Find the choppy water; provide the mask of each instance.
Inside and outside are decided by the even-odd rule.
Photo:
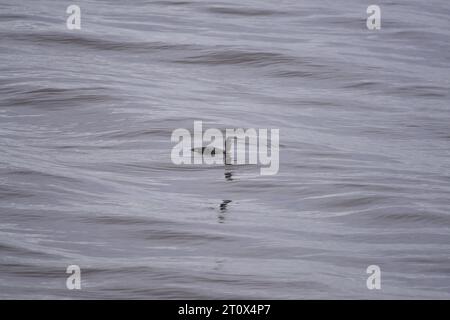
[[[377,1],[382,10],[382,29],[371,33],[365,25],[367,3],[359,1],[122,1],[77,1],[82,13],[81,30],[66,30],[66,1],[0,0],[0,298],[408,298],[450,298],[450,122],[449,67],[450,60],[449,1]],[[192,129],[194,120],[202,120],[207,128],[280,128],[280,172],[274,176],[260,176],[255,167],[192,167],[171,164],[171,132],[177,128]],[[82,271],[82,290],[69,292],[65,287],[67,265],[78,264]],[[366,289],[366,267],[374,263],[382,267],[382,290]]]

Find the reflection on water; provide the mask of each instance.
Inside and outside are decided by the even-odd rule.
[[[225,169],[225,174],[224,172],[225,180],[228,181],[233,181],[233,174],[231,170],[229,168],[228,170],[226,166]]]
[[[228,204],[232,202],[231,200],[223,200],[219,207],[220,214],[219,212],[218,219],[219,223],[223,223],[225,220],[225,212],[226,214]]]

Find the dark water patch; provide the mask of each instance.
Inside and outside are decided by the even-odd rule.
[[[239,50],[228,49],[228,50],[215,51],[195,56],[188,57],[182,60],[175,60],[176,63],[188,64],[211,65],[236,65],[265,66],[272,66],[282,64],[288,64],[293,63],[297,60],[295,58],[287,55],[268,52],[251,52]]]
[[[4,243],[0,243],[0,255],[4,260],[6,257],[13,256],[21,256],[33,259],[45,258],[47,259],[51,258],[55,258],[56,256],[52,254],[46,252],[34,250],[20,246]],[[0,270],[2,267],[2,265],[0,261]]]
[[[313,77],[315,73],[306,71],[291,71],[285,70],[287,71],[277,71],[272,73],[273,76],[285,78],[306,78]]]
[[[153,242],[158,241],[172,243],[181,243],[181,244],[216,241],[217,242],[227,240],[231,240],[223,236],[210,233],[197,233],[190,231],[178,231],[167,229],[168,230],[152,229],[142,231],[142,234],[145,239]]]
[[[62,109],[68,107],[79,106],[79,104],[94,103],[100,103],[108,101],[115,100],[111,95],[107,94],[107,90],[103,88],[42,88],[30,90],[25,90],[21,91],[16,88],[11,87],[4,89],[10,94],[0,101],[0,106],[9,107],[33,106],[45,109],[52,110]]]
[[[3,275],[14,276],[19,276],[23,278],[49,278],[61,280],[65,274],[65,268],[54,266],[51,267],[43,265],[36,264],[22,263],[5,263],[0,263],[0,271]]]
[[[385,86],[384,85],[384,84],[376,82],[370,81],[361,81],[351,84],[345,85],[344,88],[353,89],[351,88],[358,89],[374,89],[378,88],[379,89]]]
[[[153,136],[167,136],[171,134],[172,130],[165,128],[152,128],[150,129],[145,129],[134,131],[121,131],[113,133],[109,133],[105,136],[112,139],[125,139],[142,137]]]
[[[266,10],[257,8],[235,7],[221,7],[213,6],[215,7],[210,7],[206,9],[208,12],[217,14],[226,15],[241,16],[248,17],[269,16],[286,14],[287,13],[278,11],[270,10]]]
[[[59,175],[53,174],[46,172],[36,170],[28,169],[13,169],[8,171],[4,174],[9,175],[14,175],[21,176],[26,179],[36,178],[41,179],[63,179],[73,183],[74,182],[78,181],[77,179],[70,177]]]
[[[186,6],[195,4],[198,2],[188,1],[153,1],[149,3],[153,5],[168,6],[176,6],[174,7],[182,6]]]
[[[403,207],[399,206],[398,207],[392,206],[391,207],[375,208],[364,211],[358,211],[341,216],[332,218],[334,220],[338,220],[347,221],[352,224],[357,224],[366,221],[368,227],[387,226],[408,228],[412,225],[423,227],[427,226],[446,227],[450,227],[450,215],[448,214],[424,210],[420,210],[416,208]]]
[[[6,186],[0,186],[0,199],[7,200],[11,200],[19,198],[27,198],[32,197],[36,194],[29,192],[14,187]]]
[[[186,51],[199,49],[199,47],[192,45],[174,44],[163,42],[142,42],[130,41],[126,39],[122,41],[116,40],[109,40],[102,37],[97,37],[89,35],[56,32],[54,33],[45,33],[41,32],[27,33],[0,33],[0,37],[1,37],[7,40],[40,45],[50,45],[55,44],[64,46],[77,47],[95,50],[118,52],[141,53],[148,53],[156,51],[175,51],[184,50]]]
[[[82,219],[83,222],[88,223],[111,225],[128,225],[143,226],[150,225],[155,226],[153,225],[169,226],[173,226],[177,222],[156,219],[152,217],[144,217],[140,218],[135,216],[128,216],[106,215],[93,215],[91,216],[87,216]]]
[[[398,94],[402,96],[411,96],[427,98],[444,98],[449,96],[449,92],[450,88],[444,88],[440,87],[411,85],[409,86],[401,86],[394,89],[393,93]]]
[[[0,14],[0,22],[5,22],[19,20],[24,20],[31,17],[29,15],[19,14]]]

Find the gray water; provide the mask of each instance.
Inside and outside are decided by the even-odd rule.
[[[355,0],[333,1],[174,1],[124,1],[76,0],[81,9],[81,30],[66,29],[68,1],[0,0],[0,298],[80,298],[161,299],[184,298],[323,299],[450,298],[450,119],[449,68],[450,58],[449,1],[377,1],[382,13],[382,30],[370,31],[366,28],[367,3]],[[194,120],[202,120],[205,128],[280,128],[280,169],[277,175],[261,176],[256,166],[176,166],[171,161],[171,132],[178,128],[192,129]],[[81,267],[82,290],[66,289],[66,266],[74,264]],[[366,268],[371,264],[381,267],[381,290],[366,289]]]

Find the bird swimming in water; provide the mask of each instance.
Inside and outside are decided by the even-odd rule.
[[[207,147],[203,147],[199,148],[192,148],[191,151],[193,152],[197,152],[203,154],[207,153],[208,154],[213,156],[217,154],[225,154],[225,151],[219,148]]]
[[[231,155],[230,144],[228,140],[229,139],[225,139],[224,144],[224,149],[217,148],[211,147],[207,147],[191,148],[192,153],[193,152],[197,152],[203,155],[215,156],[216,155],[222,154],[223,156],[223,160],[225,165],[229,165],[231,164],[231,160],[230,155]]]

